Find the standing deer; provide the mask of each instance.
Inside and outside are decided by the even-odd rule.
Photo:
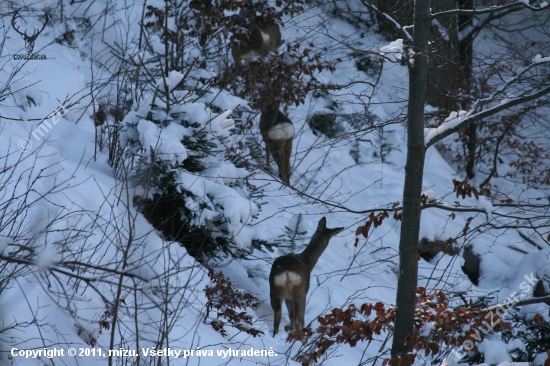
[[[318,260],[328,245],[330,239],[345,229],[343,228],[327,228],[325,216],[319,221],[317,229],[308,245],[302,253],[285,255],[280,257],[275,260],[272,266],[269,278],[271,306],[274,311],[274,336],[278,333],[281,317],[282,302],[284,298],[289,314],[291,329],[300,329],[304,327],[304,321],[306,297],[310,284],[310,275]]]
[[[271,153],[279,169],[279,176],[284,184],[289,185],[291,172],[290,163],[290,158],[292,151],[292,143],[295,131],[292,121],[277,109],[265,109],[262,113],[259,126],[262,137],[266,147],[266,164],[269,170],[270,158]]]
[[[277,50],[283,43],[279,26],[275,21],[266,19],[262,16],[257,16],[253,5],[248,0],[247,6],[242,9],[240,16],[248,21],[248,39],[245,41],[241,40],[239,44],[234,43],[232,46],[232,54],[236,64],[240,64],[241,59],[247,60],[255,56],[260,57],[266,56],[269,52]]]

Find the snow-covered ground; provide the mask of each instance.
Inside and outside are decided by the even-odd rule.
[[[124,179],[109,165],[107,151],[98,147],[90,91],[93,84],[109,78],[105,66],[110,62],[108,46],[125,37],[121,31],[139,35],[140,4],[112,12],[107,19],[115,24],[103,40],[99,24],[86,36],[78,36],[71,47],[52,41],[63,33],[63,25],[51,22],[35,41],[35,52],[46,54],[48,60],[3,61],[0,86],[9,84],[13,93],[0,101],[0,254],[5,257],[27,255],[32,259],[0,268],[14,274],[0,296],[0,330],[14,326],[0,334],[0,365],[90,365],[107,363],[109,349],[139,349],[142,364],[152,364],[157,358],[144,355],[155,347],[172,351],[161,362],[180,365],[298,364],[290,359],[301,345],[287,342],[285,331],[273,336],[273,314],[269,302],[269,271],[274,258],[289,251],[288,245],[271,251],[254,249],[246,259],[227,260],[213,265],[240,288],[254,294],[262,303],[258,310],[246,309],[254,318],[254,327],[266,333],[256,338],[230,328],[225,338],[204,322],[207,302],[203,289],[210,283],[205,269],[177,243],[165,242],[134,206],[133,197],[144,192]],[[229,231],[238,247],[250,250],[253,240],[282,244],[289,241],[289,230],[297,234],[295,252],[307,244],[321,217],[326,217],[328,226],[346,229],[332,240],[312,272],[305,317],[306,324],[336,307],[380,301],[388,305],[395,303],[400,222],[389,218],[366,239],[360,237],[356,247],[356,228],[366,221],[367,211],[401,201],[407,149],[403,124],[393,123],[371,132],[330,141],[313,133],[305,121],[307,116],[336,104],[341,114],[363,113],[363,106],[356,96],[370,97],[370,109],[382,122],[393,119],[406,107],[408,72],[405,65],[384,61],[380,80],[374,91],[360,82],[329,97],[309,97],[304,105],[288,109],[296,130],[290,188],[258,169],[253,174],[218,156],[209,162],[211,167],[197,175],[180,171],[180,182],[198,197],[213,196],[223,208]],[[523,239],[517,230],[510,230],[499,236],[481,234],[472,239],[473,251],[482,257],[479,285],[475,287],[461,269],[464,258],[440,253],[430,261],[419,260],[419,285],[452,293],[462,292],[465,299],[491,295],[490,303],[501,302],[519,290],[525,276],[550,277],[549,247],[540,251]],[[288,21],[282,37],[288,40],[308,35],[321,18],[327,17],[324,30],[334,39],[344,39],[358,50],[390,52],[393,48],[370,29],[365,35],[345,21],[313,9],[299,21]],[[175,107],[189,119],[212,127],[223,148],[243,138],[231,131],[231,111],[244,101],[228,95],[212,100],[207,97]],[[171,163],[187,159],[187,150],[179,141],[190,131],[175,122],[162,130],[139,114],[150,99],[144,98],[124,120],[136,124],[143,146],[159,149]],[[423,186],[430,198],[451,205],[457,200],[452,192],[452,179],[465,179],[433,147],[427,152]],[[468,217],[473,216],[472,226],[486,221],[486,214],[460,213],[452,220],[447,211],[429,209],[422,212],[421,237],[440,241],[461,234]],[[322,364],[351,365],[365,362],[390,345],[382,334],[372,345],[338,346]],[[323,81],[333,84],[365,80],[373,84],[377,77],[357,70],[354,59],[346,59],[334,73],[322,72]],[[479,343],[488,364],[510,361],[510,346],[494,336]],[[548,196],[548,190],[535,190],[495,177],[494,184],[514,198]],[[11,16],[3,16],[6,35],[2,56],[24,53],[24,42],[9,26]],[[77,15],[101,13],[106,4],[95,1],[87,10],[81,4],[64,9]],[[121,326],[111,347],[112,304],[115,298],[122,299],[117,315]],[[483,207],[489,214],[493,208],[484,197],[460,199],[461,205]],[[546,304],[524,305],[522,315],[548,314]],[[46,350],[65,352],[49,359],[47,354],[19,353],[23,350]],[[254,199],[250,188],[234,183],[245,179],[262,194]],[[137,357],[114,356],[117,365],[136,361]],[[228,111],[214,119],[208,103]],[[180,74],[174,73],[167,84],[177,85]],[[330,43],[330,39],[317,31],[318,41]],[[250,133],[259,136],[258,117]],[[61,105],[65,110],[42,121]],[[35,7],[40,10],[55,5],[43,2]],[[288,314],[283,306],[283,326],[288,324]],[[196,222],[209,218],[207,210]],[[349,124],[343,124],[347,132],[354,132]],[[68,355],[70,348],[77,350],[77,355]],[[77,29],[76,20],[66,21]],[[2,12],[14,10],[0,5]],[[260,356],[249,350],[265,351]]]

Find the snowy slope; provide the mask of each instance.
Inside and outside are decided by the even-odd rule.
[[[74,365],[106,364],[111,332],[101,322],[112,317],[108,302],[116,297],[120,275],[131,273],[140,284],[125,279],[119,320],[126,333],[116,335],[113,349],[142,349],[150,351],[158,344],[175,352],[161,360],[179,365],[298,364],[291,360],[300,345],[287,343],[284,331],[273,337],[268,278],[271,264],[276,257],[289,251],[288,247],[275,248],[274,252],[254,250],[247,260],[228,260],[217,267],[239,287],[256,295],[263,304],[256,310],[247,310],[255,319],[254,326],[266,334],[256,338],[231,329],[225,338],[203,322],[207,303],[203,290],[209,283],[206,269],[189,256],[180,244],[163,241],[157,232],[134,207],[133,197],[143,191],[120,179],[109,165],[106,150],[96,148],[96,132],[92,116],[90,84],[108,80],[107,69],[90,62],[90,54],[107,66],[111,60],[105,45],[120,41],[122,31],[138,35],[141,7],[137,4],[109,15],[118,21],[103,40],[99,27],[69,47],[51,41],[62,34],[61,24],[50,24],[36,42],[35,48],[48,55],[48,61],[6,62],[0,74],[0,83],[7,83],[9,74],[19,67],[13,95],[0,101],[0,166],[9,168],[0,176],[1,190],[0,253],[7,256],[31,246],[36,258],[17,267],[17,276],[1,294],[0,310],[5,326],[16,322],[18,326],[1,336],[3,349],[35,350],[56,348],[65,352],[64,356],[26,358],[16,352],[0,355],[0,364],[27,365],[59,364]],[[340,139],[334,144],[314,134],[305,122],[306,117],[337,102],[341,113],[363,113],[354,95],[369,94],[371,111],[382,121],[393,119],[406,107],[408,74],[406,66],[385,61],[381,80],[374,92],[359,83],[331,97],[310,97],[304,106],[290,108],[289,115],[298,133],[294,140],[292,184],[303,196],[259,169],[247,180],[262,190],[261,206],[253,207],[228,184],[229,177],[244,178],[229,161],[213,162],[209,174],[217,178],[217,188],[233,200],[225,201],[235,242],[242,248],[250,248],[253,239],[281,243],[289,238],[285,226],[305,234],[298,236],[296,252],[306,245],[320,218],[325,216],[329,227],[345,227],[345,231],[333,239],[313,270],[305,317],[306,324],[336,307],[380,301],[388,305],[395,303],[400,222],[389,219],[355,247],[355,229],[366,220],[365,210],[385,207],[402,199],[406,148],[403,124],[390,124],[376,131]],[[539,279],[548,273],[548,250],[537,252],[515,232],[501,236],[479,235],[474,242],[474,251],[482,256],[480,286],[473,286],[461,269],[463,257],[440,254],[430,262],[420,260],[419,285],[448,292],[464,291],[468,299],[492,293],[494,303],[506,299],[533,270]],[[444,202],[453,203],[452,178],[463,179],[432,147],[427,153],[423,186]],[[434,241],[457,236],[463,229],[468,215],[459,215],[452,221],[446,211],[423,210],[421,236]],[[375,52],[387,44],[371,31],[363,38],[355,27],[339,19],[329,19],[327,31],[333,38],[344,38],[358,49]],[[355,348],[339,346],[324,365],[355,365],[376,356],[386,336],[382,336],[365,351],[364,343]],[[374,82],[375,76],[358,71],[353,59],[344,60],[336,72],[321,74],[328,83],[362,80]],[[326,16],[319,8],[298,21],[288,21],[282,38],[289,39],[306,36],[319,19]],[[507,361],[504,344],[488,340],[484,348],[493,362]],[[2,50],[4,54],[24,53],[22,40],[11,30]],[[541,197],[541,191],[524,190],[509,181],[496,180],[503,190],[521,192],[522,196]],[[105,5],[97,2],[88,10],[79,5],[66,8],[77,15],[102,11]],[[229,97],[213,101],[214,105],[226,110],[235,109],[241,100]],[[49,123],[36,135],[40,121],[63,103],[68,113],[44,120]],[[87,349],[92,342],[97,354],[67,355],[69,347]],[[526,314],[547,313],[544,303],[523,308]],[[380,156],[381,135],[393,149],[382,160]],[[170,288],[171,298],[163,298],[155,288]],[[461,201],[464,206],[484,204],[471,198]],[[199,120],[198,107],[183,105]],[[268,355],[256,356],[250,350],[274,351]],[[330,38],[317,34],[320,43],[332,44]],[[511,244],[525,251],[527,256],[507,248]],[[71,261],[89,263],[89,267],[71,266]],[[142,357],[142,364],[156,362],[154,357]],[[478,214],[472,223],[484,222],[486,216]],[[288,324],[288,314],[283,307],[283,326]],[[184,159],[185,150],[170,151]],[[126,362],[124,357],[116,356],[117,365]],[[168,140],[164,148],[179,147]],[[251,133],[259,135],[257,121]],[[344,51],[334,48],[333,53],[340,56]],[[209,104],[208,95],[199,103]],[[236,142],[241,137],[228,134]],[[154,146],[153,139],[143,145]],[[61,271],[72,272],[71,278]]]

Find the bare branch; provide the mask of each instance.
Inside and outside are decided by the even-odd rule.
[[[546,10],[549,6],[534,6],[522,1],[512,3],[508,4],[499,6],[493,6],[483,9],[457,9],[439,12],[430,15],[432,19],[443,16],[454,15],[473,15],[490,13],[501,10],[513,8],[514,10],[518,10],[522,8],[527,8],[533,11],[539,11]]]
[[[546,87],[536,92],[524,95],[524,96],[516,98],[508,98],[506,102],[502,102],[498,105],[469,116],[460,123],[451,128],[446,129],[427,140],[425,144],[427,148],[433,145],[439,141],[463,128],[484,118],[486,118],[513,107],[519,105],[535,100],[549,93],[550,93],[550,87]]]
[[[365,0],[361,0],[362,4],[366,6],[369,9],[381,15],[387,19],[395,28],[397,30],[409,41],[412,41],[412,36],[407,29],[410,29],[410,26],[403,26],[399,24],[399,22],[390,15],[386,13],[381,11],[373,4],[369,1]]]

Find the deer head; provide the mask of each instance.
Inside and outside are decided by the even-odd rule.
[[[43,31],[47,24],[49,19],[46,13],[45,17],[45,21],[40,30],[34,29],[32,35],[27,34],[28,29],[25,29],[23,33],[16,24],[17,19],[22,19],[18,9],[14,14],[11,21],[12,25],[16,32],[20,34],[25,42],[25,46],[26,50],[29,54],[33,52],[34,47],[34,43],[39,34]]]

